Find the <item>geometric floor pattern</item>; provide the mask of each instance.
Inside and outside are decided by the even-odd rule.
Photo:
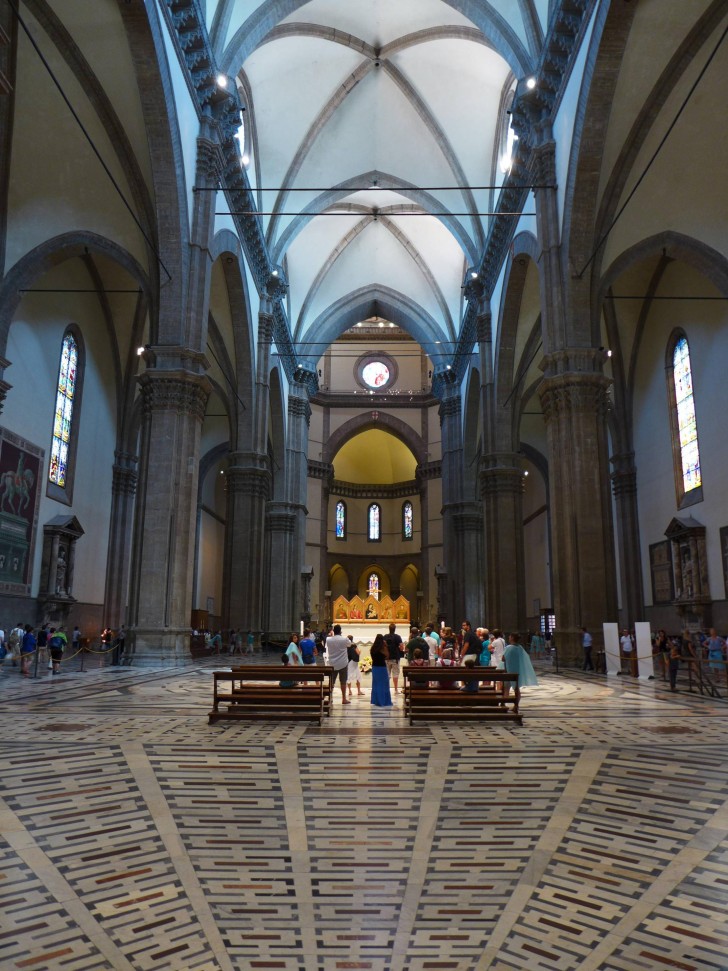
[[[0,969],[99,971],[299,969],[306,971],[506,971],[728,971],[728,702],[666,690],[664,684],[541,670],[539,687],[523,691],[523,726],[456,723],[408,725],[399,706],[387,711],[371,708],[368,695],[334,711],[322,727],[295,722],[207,723],[215,662],[204,660],[173,670],[101,669],[24,680],[8,666],[0,674],[2,717],[0,820]]]

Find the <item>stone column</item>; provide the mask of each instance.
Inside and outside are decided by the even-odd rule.
[[[485,614],[484,589],[481,579],[483,575],[483,515],[481,505],[476,502],[460,503],[452,516],[455,542],[453,550],[458,576],[462,578],[461,590],[455,600],[460,616],[452,615],[451,626],[459,626],[463,619],[469,619],[474,630],[483,623]]]
[[[611,456],[612,469],[611,478],[616,510],[616,525],[619,549],[622,597],[622,627],[643,620],[643,606],[644,602],[643,581],[639,539],[640,535],[639,527],[637,493],[637,475],[633,452]]]
[[[138,477],[136,455],[116,451],[113,469],[111,517],[109,535],[109,550],[107,568],[105,602],[105,625],[115,629],[127,621],[126,612],[128,593],[129,568],[131,555],[134,506]]]
[[[525,632],[526,623],[524,554],[523,545],[523,475],[517,455],[513,453],[497,453],[484,456],[480,478],[485,524],[485,595],[487,607],[487,623],[503,630]]]
[[[441,428],[442,454],[442,490],[443,566],[447,576],[447,582],[440,585],[440,609],[447,617],[447,622],[452,626],[460,623],[464,617],[465,603],[465,578],[462,573],[462,560],[458,553],[459,538],[456,534],[455,520],[462,507],[462,470],[463,454],[460,387],[454,382],[444,386],[439,413]],[[443,598],[442,589],[443,585],[447,589]]]
[[[265,630],[269,637],[281,640],[299,627],[293,616],[295,599],[300,577],[295,577],[293,566],[294,535],[296,528],[296,510],[286,501],[273,501],[267,503],[265,520],[266,538],[266,556],[265,561],[268,565],[268,574],[265,578],[265,595],[267,603]]]
[[[223,613],[231,627],[258,632],[263,629],[263,580],[261,565],[265,542],[265,507],[270,496],[271,477],[265,456],[255,452],[230,452],[226,480],[227,503],[223,592]]]
[[[308,435],[311,412],[305,385],[295,379],[290,385],[287,414],[285,501],[268,503],[267,519],[270,536],[270,567],[268,632],[272,634],[297,630],[304,610],[302,579],[305,552],[307,507],[306,503]]]
[[[146,371],[139,378],[142,393],[143,417],[139,491],[135,529],[135,554],[127,657],[135,664],[179,663],[188,658],[192,596],[195,515],[198,485],[200,434],[210,385],[204,375],[180,368],[167,370],[154,368]]]
[[[560,658],[566,664],[579,664],[581,659],[580,627],[584,625],[592,631],[602,630],[602,623],[616,619],[616,585],[613,564],[613,541],[606,419],[608,379],[601,373],[601,357],[598,350],[586,348],[572,349],[547,356],[545,377],[539,389],[547,432],[549,456],[555,615],[557,628],[555,636]]]

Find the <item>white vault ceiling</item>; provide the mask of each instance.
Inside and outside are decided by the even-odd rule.
[[[355,322],[377,314],[396,322],[422,344],[434,361],[446,359],[457,338],[462,311],[462,283],[467,267],[479,262],[496,193],[486,188],[503,180],[497,161],[502,150],[504,103],[516,80],[531,72],[546,30],[549,0],[231,0],[207,1],[207,22],[219,65],[227,74],[238,77],[246,113],[249,176],[256,195],[273,261],[283,266],[288,283],[290,324],[299,357],[317,360],[331,341]]]

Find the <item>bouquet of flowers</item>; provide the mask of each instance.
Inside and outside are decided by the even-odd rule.
[[[372,664],[371,655],[361,656],[359,662],[359,668],[362,674],[368,674],[371,672]]]

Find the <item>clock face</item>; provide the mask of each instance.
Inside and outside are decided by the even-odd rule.
[[[364,366],[361,372],[361,378],[367,386],[373,389],[381,388],[389,382],[390,376],[390,370],[382,361],[372,361]]]

